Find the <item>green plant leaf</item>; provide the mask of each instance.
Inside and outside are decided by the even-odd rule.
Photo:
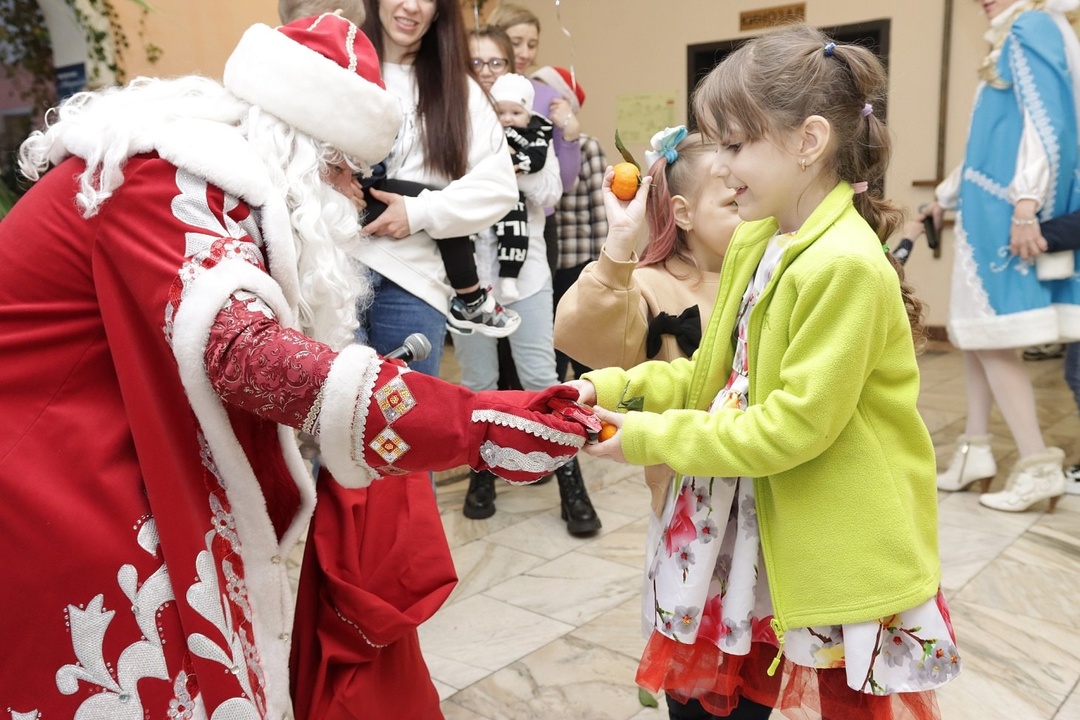
[[[640,171],[641,167],[630,152],[625,146],[622,141],[618,130],[616,128],[615,135],[615,144],[616,148],[620,153],[624,160],[634,165]]]
[[[628,380],[622,392],[619,400],[616,406],[616,410],[625,412],[636,411],[643,411],[644,405],[644,396],[636,396],[629,398],[626,397],[630,382]]]
[[[11,210],[18,197],[17,195],[4,181],[0,180],[0,220]]]

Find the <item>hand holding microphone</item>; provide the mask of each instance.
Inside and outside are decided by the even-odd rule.
[[[430,355],[431,349],[431,344],[427,337],[421,333],[412,333],[403,341],[402,345],[383,356],[388,360],[400,360],[406,364],[415,361],[421,361],[425,359]]]

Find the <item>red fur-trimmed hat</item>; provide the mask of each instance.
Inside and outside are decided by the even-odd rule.
[[[552,87],[571,104],[572,109],[575,114],[579,114],[585,99],[585,92],[572,73],[564,68],[552,66],[543,66],[534,72],[531,77]]]
[[[326,142],[361,162],[372,165],[386,158],[401,124],[402,112],[398,98],[386,90],[381,78],[379,60],[369,39],[349,20],[334,14],[325,14],[298,20],[275,29],[258,23],[246,31],[224,67],[224,85],[235,95],[277,117],[310,137]]]

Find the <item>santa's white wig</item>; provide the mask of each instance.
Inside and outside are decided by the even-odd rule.
[[[343,250],[361,241],[356,207],[322,178],[329,165],[344,162],[355,170],[359,163],[231,94],[220,84],[207,78],[192,76],[171,79],[138,78],[125,87],[76,94],[48,113],[46,129],[34,132],[20,147],[19,168],[28,179],[37,180],[51,166],[74,154],[84,159],[87,167],[80,177],[76,201],[84,217],[91,218],[123,183],[124,164],[132,155],[158,150],[162,138],[179,125],[201,120],[231,129],[252,148],[265,166],[274,195],[286,198],[293,233],[300,286],[298,314],[303,332],[338,349],[352,342],[357,324],[356,304],[364,304],[371,295],[365,273]]]

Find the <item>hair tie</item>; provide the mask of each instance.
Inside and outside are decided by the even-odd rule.
[[[860,181],[850,184],[855,194],[859,194],[867,191],[868,187],[868,182],[864,181]]]
[[[683,124],[675,127],[669,127],[654,134],[650,142],[650,149],[645,152],[646,167],[650,168],[661,157],[665,158],[669,165],[675,163],[679,156],[676,147],[689,134],[687,129]]]
[[[836,46],[834,42],[830,41],[824,44],[824,55],[827,57],[831,57],[835,50]]]
[[[873,107],[871,103],[865,103],[861,111],[861,116],[865,118],[872,114],[873,110]]]

